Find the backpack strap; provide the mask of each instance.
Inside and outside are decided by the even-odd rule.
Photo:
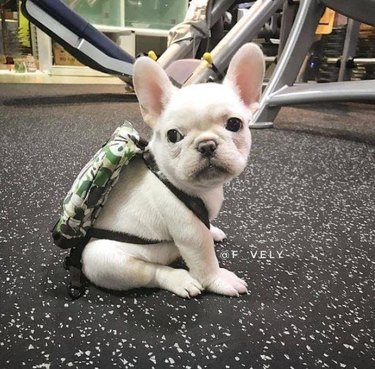
[[[68,293],[72,300],[76,300],[85,294],[86,291],[87,281],[82,271],[82,262],[81,262],[83,250],[91,238],[105,239],[122,242],[145,245],[158,244],[162,242],[169,242],[171,241],[153,240],[143,238],[123,232],[120,232],[95,228],[89,228],[85,237],[77,244],[71,248],[69,256],[65,258],[64,264],[64,268],[70,272],[70,280],[68,286]]]
[[[65,269],[69,271],[70,276],[69,283],[67,287],[69,296],[74,300],[79,298],[84,295],[86,291],[87,281],[82,271],[82,266],[81,259],[83,250],[89,241],[90,237],[86,237],[81,239],[80,243],[70,249],[70,255],[65,258],[63,265]]]
[[[208,229],[210,229],[210,224],[209,220],[208,211],[202,199],[198,197],[192,196],[184,192],[173,185],[163,174],[159,169],[154,158],[153,154],[149,151],[145,151],[143,154],[143,158],[146,164],[150,171],[154,173],[157,178],[182,202],[199,218]]]
[[[123,232],[121,232],[110,230],[95,228],[90,228],[87,233],[88,238],[106,239],[114,241],[144,245],[156,244],[164,242],[170,242],[172,241],[160,240],[156,240],[148,239],[140,237]]]

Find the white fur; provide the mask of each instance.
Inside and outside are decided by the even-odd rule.
[[[255,44],[247,44],[240,49],[231,62],[226,79],[223,84],[204,84],[185,87],[180,90],[174,88],[158,64],[146,58],[139,58],[134,67],[134,83],[144,119],[154,130],[149,146],[161,171],[175,186],[192,195],[201,197],[208,209],[210,221],[218,215],[223,199],[223,184],[241,173],[245,168],[251,144],[250,132],[247,126],[252,116],[252,110],[257,103],[264,72],[264,60],[260,50]],[[166,242],[154,245],[137,245],[105,240],[91,240],[84,250],[82,258],[84,274],[94,283],[105,288],[125,290],[138,287],[156,287],[168,290],[182,297],[197,296],[203,289],[233,297],[247,292],[246,283],[233,273],[219,267],[214,248],[214,242],[225,239],[225,233],[212,225],[209,231],[201,221],[176,198],[145,165],[141,159],[135,159],[125,168],[100,215],[96,225],[101,228],[125,232],[150,239],[160,239]],[[208,160],[197,149],[198,145],[213,140],[217,145],[214,157]],[[237,132],[230,131],[224,126],[230,117],[240,118],[244,126]],[[167,265],[181,255],[190,270],[174,269]],[[177,129],[184,137],[180,142],[172,143],[167,140],[167,131]]]

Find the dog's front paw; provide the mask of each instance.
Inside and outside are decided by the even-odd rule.
[[[162,286],[166,289],[172,292],[181,297],[185,298],[189,298],[194,297],[200,294],[204,289],[200,283],[195,279],[191,276],[189,272],[183,269],[176,269],[171,272],[171,274],[168,279],[167,285]]]
[[[215,242],[220,242],[226,239],[226,234],[220,229],[212,225],[210,225],[210,231],[213,238]]]
[[[224,295],[229,296],[234,296],[238,297],[240,294],[247,293],[247,283],[241,279],[237,277],[234,273],[227,270],[221,267],[216,274],[209,282],[206,288],[210,291],[215,293]]]

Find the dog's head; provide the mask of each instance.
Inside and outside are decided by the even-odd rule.
[[[220,185],[241,173],[245,168],[251,144],[250,131],[248,125],[258,104],[264,73],[264,57],[259,47],[254,44],[245,44],[234,56],[229,66],[226,78],[222,84],[214,83],[191,85],[178,89],[172,85],[163,69],[155,62],[146,57],[139,58],[134,65],[134,86],[145,122],[153,129],[153,135],[149,146],[160,169],[168,179],[179,188],[183,188],[191,193],[197,193]]]

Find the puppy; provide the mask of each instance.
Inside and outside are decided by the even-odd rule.
[[[167,180],[185,193],[202,199],[208,211],[210,222],[217,216],[223,201],[223,184],[240,174],[245,168],[251,145],[249,123],[252,117],[252,111],[258,104],[264,73],[264,57],[258,46],[250,43],[243,46],[234,56],[229,66],[226,78],[222,84],[211,83],[192,85],[177,89],[172,85],[163,69],[149,58],[139,58],[134,65],[134,84],[144,120],[154,131],[148,147],[160,171]],[[222,241],[226,236],[221,230],[211,225],[209,229],[149,170],[141,158],[135,158],[124,169],[117,184],[112,191],[94,226],[101,228],[124,232],[141,237],[165,242],[151,245],[140,245],[100,239],[92,239],[85,248],[82,256],[83,272],[90,281],[101,287],[118,290],[125,290],[142,287],[159,288],[165,289],[185,298],[196,296],[204,290],[228,296],[236,296],[247,292],[247,284],[233,273],[219,266],[214,249],[214,241]],[[167,266],[180,256],[184,259],[189,271]]]

